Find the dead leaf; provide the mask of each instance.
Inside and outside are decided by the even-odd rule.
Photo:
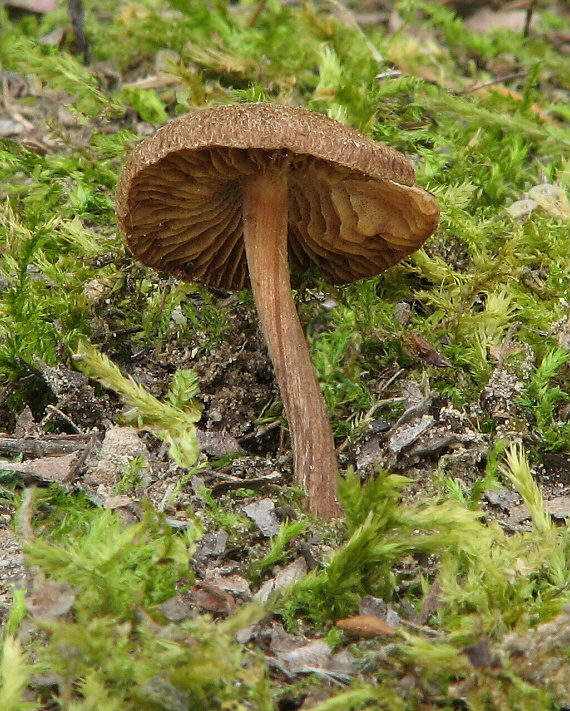
[[[377,463],[382,458],[384,437],[375,434],[370,440],[363,445],[359,455],[358,456],[356,462],[356,466],[359,470]]]
[[[109,509],[118,509],[126,507],[132,504],[134,500],[130,497],[125,495],[111,495],[107,496],[103,495],[100,498],[102,506]]]
[[[396,305],[394,309],[394,314],[396,319],[399,324],[404,326],[408,324],[410,320],[411,314],[411,308],[410,304],[404,301],[399,301]]]
[[[57,27],[50,32],[41,36],[38,40],[39,43],[45,45],[55,47],[61,47],[65,39],[68,32],[67,27]]]
[[[496,491],[488,490],[484,491],[484,497],[488,503],[494,506],[499,506],[504,511],[508,511],[520,504],[521,498],[518,493],[505,488],[502,488]]]
[[[269,645],[271,653],[277,656],[287,653],[302,647],[303,645],[307,644],[308,640],[300,635],[294,635],[287,632],[280,623],[273,623],[270,635],[270,643]]]
[[[498,345],[491,345],[489,348],[489,352],[498,362],[499,366],[501,366],[506,358],[515,352],[521,349],[517,344],[515,344],[509,339],[505,339]]]
[[[438,352],[432,344],[420,334],[416,334],[409,332],[406,336],[402,338],[402,344],[405,352],[411,357],[419,358],[428,364],[437,367],[452,367],[451,362]]]
[[[125,470],[135,458],[141,458],[145,463],[148,458],[148,451],[144,443],[140,438],[135,428],[127,426],[113,426],[106,433],[99,454],[98,462],[85,473],[85,482],[103,489],[114,487],[121,479]],[[149,471],[147,466],[140,471],[143,476]]]
[[[570,495],[565,495],[548,500],[543,503],[548,514],[557,519],[564,519],[570,517]],[[510,509],[509,517],[508,519],[509,523],[521,523],[526,520],[531,518],[531,514],[525,504],[521,504]]]
[[[404,398],[405,411],[397,421],[395,426],[399,427],[405,423],[411,422],[424,415],[428,414],[435,401],[440,397],[439,392],[430,390],[424,394],[418,384],[411,381],[404,381],[402,384],[402,395]]]
[[[420,621],[423,625],[428,621],[432,614],[437,611],[441,603],[442,589],[440,580],[436,578],[431,585],[424,599],[420,613]]]
[[[248,582],[243,576],[236,574],[221,575],[214,572],[214,573],[206,575],[204,582],[213,585],[234,595],[244,598],[251,598],[251,590]]]
[[[242,508],[244,512],[258,527],[262,534],[268,537],[276,535],[279,531],[279,522],[274,512],[275,505],[272,499],[266,498],[255,501]]]
[[[73,480],[77,472],[76,466],[80,458],[79,453],[75,452],[67,455],[48,457],[43,457],[18,463],[0,461],[0,471],[13,471],[23,474],[25,478],[37,481],[48,482],[54,482],[62,484],[69,483]]]
[[[40,427],[36,423],[32,412],[29,406],[28,405],[21,411],[17,417],[14,433],[15,438],[35,438],[41,436],[42,432]]]
[[[570,219],[570,201],[564,190],[558,186],[546,183],[533,186],[528,192],[528,197],[536,202],[540,208],[548,215],[557,219],[565,221]]]
[[[529,511],[525,504],[520,504],[520,505],[512,507],[509,512],[508,522],[512,524],[518,524],[522,522],[531,518],[530,512]]]
[[[337,621],[335,626],[352,636],[366,639],[370,639],[379,636],[395,636],[396,630],[386,622],[378,617],[371,615],[356,615],[349,618],[345,618]]]
[[[513,202],[512,204],[505,208],[507,213],[515,220],[522,223],[526,221],[534,210],[537,208],[538,204],[535,200],[527,199],[524,199]]]
[[[179,595],[175,597],[171,598],[160,605],[159,609],[169,621],[178,622],[188,618],[192,613],[192,609],[189,603]]]
[[[445,450],[459,440],[455,433],[448,432],[420,440],[418,444],[410,449],[408,453],[410,457],[423,457]]]
[[[464,648],[461,653],[466,655],[473,667],[478,668],[489,667],[492,663],[491,651],[489,643],[487,639],[482,639]]]
[[[231,594],[217,585],[206,581],[202,581],[196,584],[192,592],[192,597],[196,604],[204,610],[211,612],[223,614],[228,614],[234,611],[236,607],[235,600]]]
[[[556,497],[545,502],[545,506],[548,513],[553,517],[557,519],[564,519],[570,517],[570,495],[566,495],[564,496]]]
[[[222,456],[234,453],[244,452],[244,450],[235,438],[227,432],[221,431],[219,432],[205,431],[197,429],[196,434],[200,450],[212,456]]]
[[[225,530],[221,529],[218,531],[205,534],[200,541],[197,548],[196,555],[198,558],[202,558],[212,556],[219,557],[224,554],[229,537],[228,533]]]
[[[302,578],[307,573],[307,565],[304,557],[299,557],[283,569],[272,579],[266,581],[254,596],[254,599],[259,601],[263,604],[268,600],[270,596],[285,589]]]
[[[66,582],[47,582],[41,581],[36,587],[35,591],[30,595],[26,597],[26,607],[30,614],[34,617],[46,619],[55,619],[68,613],[72,608],[75,601],[75,588]]]
[[[20,135],[25,133],[25,126],[21,122],[11,119],[0,119],[0,138],[11,137]]]
[[[362,599],[359,605],[359,615],[371,615],[385,621],[394,628],[399,626],[401,622],[400,616],[391,604],[386,603],[383,599],[375,597],[371,595],[365,595]]]
[[[293,650],[277,655],[277,659],[281,666],[292,675],[317,673],[347,682],[353,674],[353,658],[347,651],[333,655],[328,644],[321,640],[316,640]]]
[[[398,427],[389,437],[388,446],[393,453],[399,453],[405,448],[409,446],[413,443],[427,430],[434,424],[434,418],[429,415],[423,415],[420,420],[409,426]]]

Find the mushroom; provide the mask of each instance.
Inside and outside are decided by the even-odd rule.
[[[308,510],[328,520],[341,515],[337,492],[338,465],[331,426],[292,295],[290,269],[299,274],[311,268],[335,284],[346,284],[379,274],[419,248],[436,227],[439,211],[433,195],[414,185],[414,169],[402,154],[328,117],[305,109],[262,103],[211,108],[173,120],[135,148],[120,175],[117,190],[117,216],[132,253],[144,264],[186,280],[230,291],[251,287],[289,425],[294,459],[294,482],[306,491]]]

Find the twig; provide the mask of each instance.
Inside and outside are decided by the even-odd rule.
[[[512,80],[527,77],[527,71],[520,71],[517,72],[497,77],[491,80],[472,85],[463,89],[451,92],[453,94],[458,96],[473,92],[497,84]]]
[[[255,432],[243,436],[238,439],[238,443],[241,444],[258,438],[264,436],[268,432],[280,426],[281,426],[282,422],[279,418],[265,425],[262,425],[256,428]]]
[[[91,59],[91,55],[89,45],[86,36],[84,26],[84,10],[82,0],[68,0],[68,4],[69,14],[73,29],[76,44],[78,51],[83,57],[86,64],[90,63]]]
[[[536,3],[536,0],[530,0],[526,10],[525,22],[523,30],[523,37],[526,38],[528,37],[533,16]]]
[[[93,435],[89,434],[82,434],[78,435],[61,435],[43,439],[35,438],[23,438],[0,436],[0,454],[13,456],[20,455],[31,455],[36,457],[65,454],[71,453],[79,450],[83,450],[89,443]]]
[[[251,479],[240,479],[236,477],[219,483],[212,486],[210,490],[214,496],[226,493],[232,490],[243,489],[260,490],[272,484],[279,484],[283,482],[283,477],[280,472],[274,472],[264,477],[258,477]]]
[[[18,530],[24,541],[31,541],[34,537],[32,522],[36,487],[32,486],[25,488],[22,497],[22,503],[20,507],[18,525]]]
[[[64,422],[77,434],[81,434],[81,429],[75,424],[71,418],[58,408],[53,405],[47,405],[46,410],[47,408],[48,412],[41,421],[40,426],[41,428],[45,428],[46,423],[55,416],[56,416]]]
[[[75,463],[74,462],[73,470],[75,474],[79,473],[85,463],[87,459],[94,447],[97,441],[97,436],[93,433],[90,438],[85,447],[81,450],[79,455]]]
[[[404,619],[400,617],[400,624],[409,628],[415,632],[421,632],[428,636],[438,638],[445,638],[445,633],[434,629],[430,627],[414,623]]]
[[[398,369],[394,374],[385,381],[383,381],[379,389],[379,393],[387,389],[404,371],[404,369]]]
[[[368,410],[363,419],[371,419],[377,409],[386,405],[397,404],[405,401],[405,397],[394,397],[378,401]]]
[[[259,17],[263,11],[267,3],[267,0],[259,0],[255,8],[246,25],[249,28],[253,28],[257,22]]]

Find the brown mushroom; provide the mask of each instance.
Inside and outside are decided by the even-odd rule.
[[[289,424],[293,450],[295,482],[306,490],[309,511],[328,519],[340,515],[336,481],[338,466],[330,423],[291,292],[290,269],[301,272],[313,267],[335,284],[349,283],[379,274],[420,247],[437,225],[438,209],[434,197],[414,184],[414,169],[400,153],[324,116],[301,108],[261,103],[222,106],[175,119],[136,147],[121,174],[117,190],[117,214],[131,250],[142,263],[185,280],[230,290],[251,286]]]

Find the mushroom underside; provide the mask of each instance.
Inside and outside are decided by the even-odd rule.
[[[243,238],[242,203],[242,180],[246,176],[279,166],[288,171],[289,197],[288,241],[291,268],[298,272],[314,269],[336,284],[349,283],[378,274],[416,250],[434,229],[437,219],[437,209],[431,196],[421,188],[401,185],[390,180],[373,179],[355,171],[312,156],[292,156],[285,151],[269,151],[215,147],[171,154],[140,171],[131,183],[128,210],[122,224],[132,251],[139,260],[151,267],[174,274],[187,281],[201,282],[224,289],[237,290],[249,285]]]

